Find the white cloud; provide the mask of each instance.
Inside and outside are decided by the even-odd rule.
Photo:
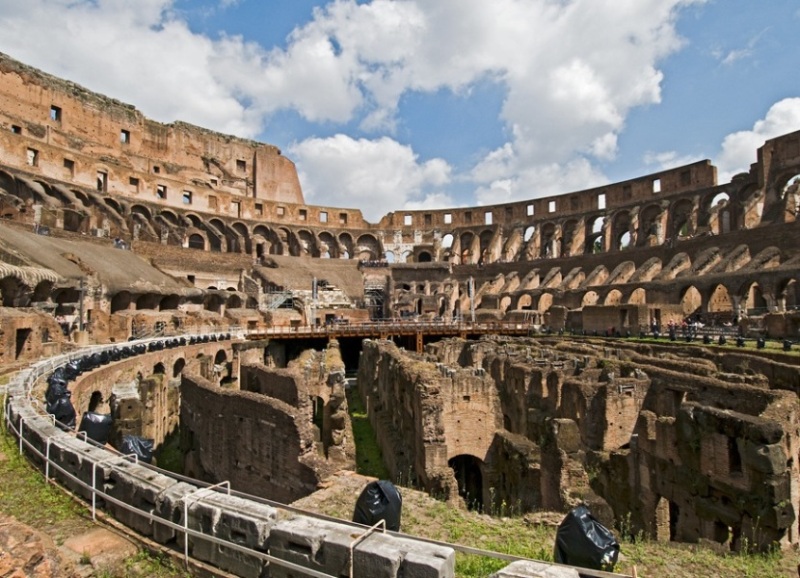
[[[258,136],[276,111],[292,109],[310,122],[358,125],[376,136],[391,134],[398,126],[398,104],[405,93],[446,90],[467,94],[472,84],[488,78],[500,83],[506,92],[499,120],[511,135],[507,143],[475,165],[469,175],[481,189],[477,198],[483,202],[492,183],[509,183],[507,197],[554,189],[527,175],[545,175],[555,183],[578,183],[576,176],[603,179],[590,162],[614,159],[618,136],[631,109],[661,101],[659,62],[682,46],[674,25],[680,9],[705,0],[570,0],[402,0],[337,0],[315,10],[312,21],[292,32],[285,47],[268,47],[228,34],[214,39],[192,31],[172,0],[5,0],[0,15],[0,49],[23,61],[135,105],[148,116],[166,122],[178,119],[246,137]],[[436,178],[417,176],[419,182],[368,177],[358,155],[374,148],[396,161],[404,154],[413,174],[450,173],[442,161],[419,162],[408,147],[382,139],[344,141],[341,136],[325,140],[312,139],[294,146],[297,163],[317,196],[324,190],[356,186],[355,193],[340,197],[349,206],[359,206],[362,181],[377,182],[384,212],[425,197]],[[360,176],[355,177],[322,163],[327,154]],[[217,7],[231,7],[237,0],[218,0]],[[47,42],[31,42],[31,38],[47,38]],[[398,188],[390,196],[388,184]]]
[[[644,163],[653,167],[654,172],[657,171],[666,170],[694,163],[698,160],[697,156],[681,155],[676,151],[669,151],[657,152],[649,151],[644,154]]]
[[[575,191],[596,186],[600,186],[608,182],[607,178],[601,173],[587,160],[581,157],[564,163],[541,164],[528,167],[520,171],[513,178],[499,178],[480,186],[476,192],[476,200],[479,205],[489,205],[559,194],[569,191]]]
[[[329,138],[314,138],[292,145],[289,152],[301,168],[300,177],[307,202],[320,205],[339,207],[356,207],[361,209],[367,219],[374,222],[387,213],[400,207],[430,208],[445,201],[452,202],[438,189],[449,183],[451,170],[448,164],[439,158],[420,163],[412,149],[386,137],[373,140],[352,138],[341,133]]]
[[[748,171],[751,163],[756,162],[755,151],[764,144],[766,140],[800,129],[800,97],[783,99],[772,106],[767,113],[764,119],[757,121],[754,125],[752,130],[736,132],[725,137],[722,144],[722,150],[716,161],[718,169],[718,182],[724,183],[729,182],[735,174]]]

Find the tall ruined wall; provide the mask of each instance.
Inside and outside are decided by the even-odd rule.
[[[220,389],[200,376],[183,374],[181,385],[181,410],[182,446],[186,453],[185,472],[190,476],[215,482],[229,480],[235,489],[284,503],[290,503],[315,491],[325,469],[324,459],[317,453],[312,423],[303,416],[297,416],[297,409],[281,401],[251,392]]]
[[[401,421],[383,410],[385,399],[413,414],[415,407],[405,399],[423,383],[434,384],[425,414],[445,422],[447,382],[419,369],[437,363],[455,376],[461,367],[487,374],[494,384],[494,402],[502,413],[502,424],[494,431],[492,445],[472,466],[484,488],[491,488],[482,505],[494,509],[515,505],[522,510],[540,508],[562,509],[583,500],[610,523],[624,521],[654,537],[684,541],[713,540],[737,550],[746,546],[766,549],[775,544],[786,546],[800,542],[800,489],[797,457],[800,450],[800,406],[795,388],[797,365],[789,369],[778,354],[760,357],[721,350],[619,343],[619,347],[584,340],[487,338],[477,341],[452,339],[426,345],[425,357],[415,357],[378,342],[369,346],[362,392],[370,396],[371,418],[393,435],[409,439],[411,433],[396,427]],[[460,442],[443,427],[441,439],[421,450],[431,455]],[[381,439],[386,454],[404,451],[388,439]],[[448,461],[460,483],[459,464]],[[393,385],[400,392],[385,396]]]
[[[296,419],[303,420],[312,425],[317,452],[327,460],[324,470],[319,471],[320,476],[334,469],[355,469],[355,444],[345,390],[344,366],[337,342],[333,341],[324,351],[307,350],[289,364],[289,368],[269,367],[258,361],[241,365],[241,386],[243,390],[253,392],[283,402],[295,408]]]
[[[364,340],[359,366],[358,385],[380,444],[384,449],[384,460],[393,477],[418,483],[432,492],[453,498],[457,490],[448,463],[462,456],[471,456],[484,463],[494,441],[494,434],[503,423],[493,380],[481,371],[451,367],[414,357],[400,350],[392,342]]]
[[[156,199],[158,186],[164,187],[163,204],[180,207],[186,204],[184,192],[192,193],[189,203],[201,210],[231,209],[236,197],[248,197],[286,203],[303,204],[303,198],[294,164],[282,156],[276,147],[217,133],[181,122],[165,125],[148,119],[131,106],[89,91],[75,84],[61,80],[21,64],[0,54],[0,122],[7,130],[2,131],[0,146],[2,163],[12,166],[37,168],[45,174],[105,192]],[[225,206],[213,204],[225,199]],[[102,172],[103,185],[97,185]],[[35,159],[30,158],[31,150],[35,151]]]

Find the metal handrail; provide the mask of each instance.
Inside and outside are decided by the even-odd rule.
[[[51,414],[39,414],[26,417],[18,416],[20,424],[19,431],[12,423],[6,406],[9,393],[8,389],[4,394],[5,426],[19,438],[19,452],[23,454],[23,447],[47,464],[45,480],[50,482],[50,467],[73,483],[91,493],[94,517],[97,497],[128,511],[185,534],[187,545],[189,536],[197,538],[238,551],[315,578],[334,578],[329,575],[276,558],[264,553],[180,525],[116,499],[95,487],[96,483],[95,473],[97,465],[131,458],[118,453],[112,457],[93,464],[93,480],[90,486],[66,470],[49,457],[49,447],[54,436],[47,437],[47,453],[43,454],[24,437],[24,422],[44,418],[62,427]],[[32,390],[36,381],[59,366],[85,355],[113,348],[121,344],[110,344],[99,346],[92,346],[38,362],[22,372],[10,382],[9,386],[18,381],[25,391],[25,397],[33,409],[37,401],[32,396]],[[490,557],[509,562],[518,561],[532,561],[557,566],[574,568],[584,575],[599,578],[632,578],[632,576],[542,561],[409,535],[398,532],[385,532],[394,535],[449,548],[466,554]],[[265,503],[310,517],[361,527],[359,524],[318,514],[231,490],[228,484],[228,493],[256,502]],[[199,486],[204,490],[213,486],[198,480],[176,475],[142,462],[140,466]],[[65,429],[60,435],[78,437],[83,436],[84,442],[109,451],[105,446],[101,446],[88,439],[85,432],[71,432]],[[235,332],[243,337],[249,331],[240,329]],[[467,322],[462,325],[488,325]],[[217,334],[224,331],[218,330],[207,334]]]

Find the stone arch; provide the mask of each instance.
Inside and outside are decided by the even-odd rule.
[[[189,236],[188,241],[188,248],[201,250],[205,250],[206,246],[206,241],[204,236],[198,233],[194,233]]]
[[[543,313],[547,311],[552,306],[553,302],[553,295],[549,293],[544,293],[539,296],[538,302],[538,306],[537,308],[539,312]]]
[[[318,234],[318,239],[320,243],[319,250],[319,257],[329,259],[334,258],[339,258],[340,253],[339,250],[338,242],[332,233],[324,231]]]
[[[442,249],[450,249],[452,246],[454,241],[454,237],[452,233],[447,233],[442,237],[440,245]]]
[[[625,210],[621,210],[615,214],[612,220],[612,241],[613,243],[612,250],[617,251],[623,250],[629,248],[632,243],[632,237],[630,232],[631,228],[631,216],[629,211]]]
[[[599,301],[599,296],[597,292],[593,290],[585,292],[582,298],[582,304],[581,302],[582,307],[596,305]]]
[[[423,263],[424,262],[431,262],[432,258],[431,254],[427,251],[420,251],[417,256],[417,262]]]
[[[500,300],[499,307],[502,312],[506,312],[508,309],[511,303],[511,297],[507,295],[503,296]]]
[[[390,250],[386,250],[384,254],[384,260],[388,263],[392,264],[396,261],[394,252]]]
[[[631,294],[627,302],[628,304],[635,305],[646,305],[646,290],[640,287],[634,290]]]
[[[139,296],[135,301],[135,306],[136,310],[157,310],[161,299],[161,295],[156,294],[152,293],[146,293]]]
[[[31,296],[31,302],[46,302],[51,299],[54,283],[52,280],[42,280],[33,288]]]
[[[300,255],[308,255],[312,257],[320,257],[319,248],[315,236],[312,232],[306,229],[301,229],[296,232],[299,247],[298,247]]]
[[[238,309],[243,307],[243,303],[242,299],[239,295],[233,294],[227,300],[226,308],[231,309]]]
[[[11,275],[0,279],[0,295],[2,295],[2,305],[6,307],[12,307],[27,306],[29,299],[29,295],[30,291],[29,287],[16,276]]]
[[[179,226],[180,222],[177,214],[173,211],[169,209],[165,208],[160,210],[157,216],[171,225],[175,226]]]
[[[158,308],[160,311],[171,310],[177,310],[180,303],[180,297],[175,294],[171,294],[163,297],[160,301]]]
[[[131,294],[127,291],[121,291],[115,295],[111,299],[111,313],[115,313],[119,311],[126,311],[131,308]]]
[[[762,315],[768,312],[769,308],[769,302],[761,286],[758,282],[753,281],[745,285],[741,293],[743,306],[749,316]]]
[[[220,313],[225,303],[225,299],[219,294],[214,293],[212,294],[208,294],[204,297],[203,302],[203,306],[205,310]]]
[[[617,289],[611,289],[606,296],[603,304],[607,306],[614,306],[622,304],[622,292]]]
[[[531,295],[526,293],[520,296],[517,303],[517,309],[532,309],[532,304],[533,300]]]
[[[707,310],[710,313],[718,313],[733,312],[733,302],[731,298],[727,287],[722,284],[717,284],[712,290],[708,299]]]
[[[173,362],[172,373],[172,378],[178,378],[182,373],[185,367],[186,363],[185,358],[181,357],[177,359]]]
[[[240,243],[243,243],[243,249],[245,253],[250,254],[252,253],[252,244],[249,231],[247,225],[241,222],[235,222],[230,225],[231,232],[241,238]]]
[[[461,454],[448,460],[448,465],[453,471],[457,484],[459,496],[463,499],[469,510],[483,511],[483,461],[474,456],[466,454]]]
[[[576,235],[578,230],[578,219],[569,219],[564,224],[562,228],[562,235],[560,257],[567,257],[573,254]]]
[[[493,237],[494,239],[494,231],[490,230],[483,230],[479,236],[479,254],[478,263],[487,263],[492,260],[489,251]]]
[[[163,362],[158,362],[153,366],[152,375],[165,375],[166,371],[166,370],[165,366]]]
[[[477,256],[473,255],[473,245],[475,237],[474,233],[471,231],[466,231],[460,234],[459,240],[460,252],[461,250],[460,259],[461,264],[472,264],[477,263]]]
[[[225,350],[223,349],[219,349],[215,355],[214,359],[214,363],[218,365],[220,365],[226,362],[227,362],[227,354]]]
[[[800,213],[800,173],[785,178],[785,184],[780,187],[780,200],[782,205],[784,222],[794,222]]]
[[[604,233],[606,217],[602,216],[599,216],[587,222],[587,228],[585,246],[585,254],[594,254],[606,252]]]
[[[212,235],[218,239],[220,243],[220,252],[222,249],[222,240],[225,239],[225,252],[232,253],[239,252],[238,240],[236,236],[230,233],[229,227],[220,219],[216,217],[212,217],[208,222],[208,226],[211,231]],[[214,250],[212,245],[212,251]]]
[[[381,244],[375,236],[371,234],[363,234],[358,237],[356,244],[357,257],[361,260],[377,260],[382,253]]]
[[[285,250],[285,254],[296,257],[301,255],[301,247],[298,239],[295,233],[287,227],[277,227],[275,230],[276,239]]]
[[[660,206],[656,204],[650,204],[641,209],[639,216],[639,228],[637,236],[637,246],[652,246],[660,243],[661,220],[660,219],[662,210]]]
[[[680,302],[681,304],[683,316],[686,317],[702,309],[703,305],[703,300],[700,292],[693,284],[683,289],[680,294],[681,298]]]
[[[342,252],[340,256],[343,259],[350,259],[356,256],[354,243],[352,237],[349,233],[345,232],[339,235],[339,243],[342,248]]]
[[[541,227],[540,248],[539,256],[542,258],[546,258],[557,257],[556,236],[556,227],[554,223],[546,223]]]
[[[610,274],[605,282],[608,284],[616,284],[627,283],[636,272],[636,267],[634,261],[624,261],[617,266]]]
[[[797,309],[800,305],[800,301],[798,293],[798,288],[800,285],[795,278],[790,278],[780,282],[778,285],[778,289],[777,294],[780,301],[782,310],[792,310]]]
[[[680,199],[673,204],[670,213],[670,238],[674,240],[680,237],[687,237],[694,233],[692,222],[693,204],[690,199]]]
[[[692,262],[690,256],[684,252],[676,253],[668,264],[663,268],[656,278],[659,280],[671,280],[676,278],[681,272],[688,270],[692,267]]]

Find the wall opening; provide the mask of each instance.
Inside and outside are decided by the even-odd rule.
[[[454,470],[455,477],[457,481],[459,496],[463,499],[470,510],[483,511],[483,489],[481,468],[482,464],[481,460],[473,456],[467,455],[459,455],[448,461],[448,465]]]

